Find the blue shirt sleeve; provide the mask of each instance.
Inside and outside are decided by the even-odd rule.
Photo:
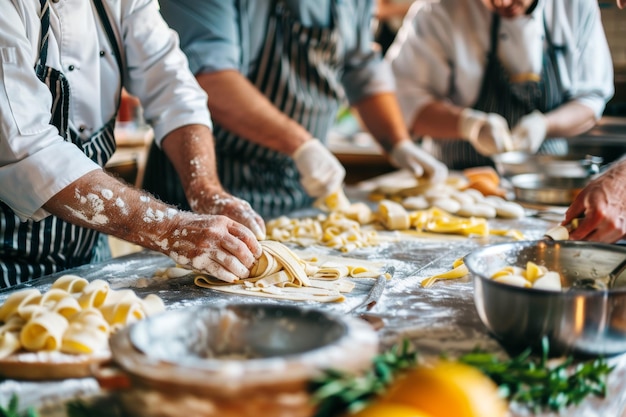
[[[350,10],[340,10],[339,17],[339,26],[346,46],[344,70],[341,81],[344,87],[348,101],[353,104],[365,98],[379,93],[395,91],[395,84],[390,65],[382,59],[382,55],[379,48],[374,44],[373,31],[372,25],[374,5],[372,1],[340,2],[339,7],[354,8]]]
[[[188,58],[190,67],[194,74],[231,69],[237,70],[246,76],[253,69],[261,51],[268,22],[268,17],[274,2],[270,0],[161,0],[161,12],[168,23],[179,34],[181,46]],[[332,2],[337,6],[336,26],[340,34],[344,64],[341,81],[349,101],[353,103],[376,93],[394,91],[395,86],[389,64],[382,60],[380,52],[373,47],[372,14],[375,6],[373,0],[287,0],[287,6],[293,16],[305,25],[328,27],[330,23]]]
[[[179,34],[181,48],[188,57],[190,68],[195,75],[201,72],[210,72],[228,69],[241,70],[241,59],[242,47],[241,42],[239,13],[233,1],[215,0],[160,0],[162,15],[169,25]]]

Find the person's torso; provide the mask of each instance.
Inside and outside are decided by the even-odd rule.
[[[370,16],[373,5],[371,0],[347,0],[343,1],[331,0],[285,0],[284,3],[286,8],[295,20],[299,21],[303,26],[312,28],[329,29],[332,23],[341,38],[341,54],[357,48],[359,42],[363,42],[359,35],[359,31],[355,29],[366,16]],[[274,11],[276,0],[241,0],[237,2],[239,13],[239,25],[247,30],[243,32],[242,47],[241,65],[243,74],[248,74],[255,71],[260,60],[265,38],[266,24],[269,17]],[[334,7],[336,14],[331,13]]]
[[[109,93],[113,91],[118,91],[121,84],[118,64],[110,49],[108,41],[96,14],[91,1],[77,0],[59,0],[58,2],[50,1],[50,27],[47,66],[63,73],[69,82],[71,99],[69,110],[69,119],[70,127],[78,132],[82,138],[88,138],[107,122],[116,113],[118,97]],[[40,7],[40,0],[26,0],[17,7],[23,11],[24,23],[29,40],[34,66],[38,57],[40,29],[39,11]]]
[[[47,217],[40,221],[29,220],[22,222],[8,205],[0,201],[0,234],[2,238],[0,248],[0,285],[13,285],[39,276],[86,263],[109,256],[108,246],[96,230],[84,228],[65,221],[53,215]],[[59,69],[51,66],[54,61],[49,59],[50,50],[64,50],[57,42],[58,38],[52,38],[52,31],[53,12],[48,1],[42,0],[40,4],[39,38],[34,69],[38,78],[49,89],[51,98],[50,119],[49,123],[55,126],[64,140],[74,143],[86,156],[103,166],[116,148],[113,130],[119,101],[110,119],[88,132],[84,129],[71,127],[67,111],[74,104],[71,94],[71,87],[66,72],[73,72],[81,69],[71,64],[64,70],[64,53],[56,55],[61,65]],[[102,48],[112,49],[120,80],[122,75],[122,56],[110,22],[110,18],[101,0],[93,0],[97,13],[98,19],[97,23],[106,33],[108,44]],[[119,81],[116,97],[120,97],[121,81]],[[63,34],[63,26],[57,25],[60,30],[57,34]],[[62,13],[57,18],[63,22]],[[100,240],[103,244],[97,245]]]
[[[456,8],[450,1],[444,0],[441,6],[449,16],[450,21],[455,29],[450,36],[450,41],[446,48],[447,59],[454,63],[451,79],[453,97],[451,101],[460,106],[468,106],[473,104],[478,98],[484,73],[488,63],[487,57],[491,47],[490,27],[492,26],[493,14],[484,5],[481,0],[470,0],[461,2]],[[544,0],[539,0],[539,3],[531,15],[510,19],[501,19],[498,35],[498,46],[497,56],[503,68],[512,76],[527,74],[540,74],[542,70],[544,52],[547,47],[544,34],[543,8]]]

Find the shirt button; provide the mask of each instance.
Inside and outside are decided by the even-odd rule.
[[[68,68],[69,71],[73,71],[75,68],[75,66],[73,65],[69,65]]]
[[[105,51],[103,50],[99,51],[100,58],[101,56],[102,58],[105,54]]]
[[[53,3],[57,3],[61,0],[52,0]]]
[[[78,129],[80,133],[82,133],[88,128],[84,125],[80,125]]]

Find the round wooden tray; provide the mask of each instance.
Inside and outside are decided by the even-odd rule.
[[[80,378],[93,376],[94,369],[109,361],[111,357],[110,351],[103,351],[92,354],[76,355],[54,352],[29,352],[17,353],[4,358],[0,359],[0,377],[12,379],[25,380],[51,380],[71,378]]]

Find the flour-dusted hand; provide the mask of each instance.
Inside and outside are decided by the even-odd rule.
[[[486,113],[469,108],[465,108],[460,114],[459,125],[459,131],[462,138],[470,142],[477,152],[485,156],[490,156],[496,154],[513,150],[511,135],[507,121],[501,116],[495,113]]]
[[[338,190],[342,185],[346,174],[345,169],[333,154],[317,139],[312,139],[307,141],[296,150],[292,156],[301,177],[300,181],[305,191],[312,197],[324,197]]]
[[[565,219],[562,224],[566,225],[576,218],[582,218],[578,223],[577,227],[570,232],[570,240],[582,240],[612,243],[624,238],[626,234],[626,160],[620,160],[604,173],[587,184],[577,196],[566,212]]]
[[[233,196],[223,191],[203,194],[202,198],[190,199],[190,206],[194,212],[216,215],[223,215],[242,224],[252,231],[258,240],[264,240],[266,236],[266,231],[265,224],[261,216],[255,212],[248,202]]]
[[[187,212],[178,212],[169,220],[173,223],[166,235],[160,235],[161,251],[169,256],[178,264],[213,276],[227,282],[234,282],[239,279],[248,277],[250,270],[256,261],[261,255],[262,249],[258,241],[248,227],[225,216],[217,215],[196,214]]]
[[[517,125],[511,131],[513,146],[513,150],[526,152],[534,154],[540,147],[546,137],[547,131],[547,120],[545,115],[539,111],[533,111],[533,112],[521,118]]]
[[[426,177],[433,183],[444,182],[448,175],[448,169],[444,164],[422,149],[411,140],[403,140],[394,146],[390,154],[391,160],[397,167],[409,170],[417,177]]]

